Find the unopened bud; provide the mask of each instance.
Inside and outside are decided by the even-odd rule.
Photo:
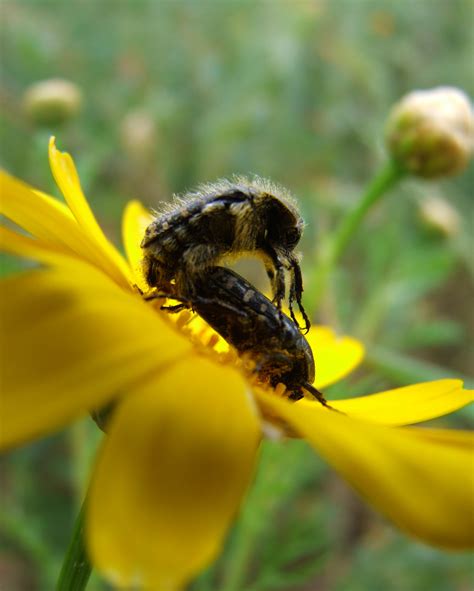
[[[440,196],[432,195],[424,198],[420,203],[419,208],[420,218],[424,225],[436,233],[446,237],[453,237],[459,233],[461,222],[460,216],[457,210],[446,200]]]
[[[413,174],[428,178],[452,175],[462,171],[467,165],[472,154],[474,146],[474,116],[471,104],[467,95],[458,89],[450,87],[441,87],[430,90],[411,92],[395,105],[390,114],[387,123],[386,136],[389,149],[394,159],[399,162],[404,169]]]
[[[36,123],[42,125],[57,125],[77,115],[82,105],[82,93],[77,85],[69,81],[61,79],[50,79],[35,83],[28,88],[25,93],[23,99],[23,107],[28,116]]]
[[[120,131],[121,142],[124,149],[132,156],[136,156],[139,158],[146,156],[153,152],[156,143],[157,135],[156,123],[151,115],[147,112],[143,110],[136,110],[128,113],[121,122]]]

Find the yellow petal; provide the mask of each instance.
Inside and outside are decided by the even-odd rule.
[[[148,290],[148,286],[143,276],[142,269],[142,265],[143,253],[140,245],[147,227],[153,219],[152,213],[145,209],[139,201],[132,201],[127,204],[124,213],[122,227],[123,242],[128,261],[134,275],[136,284],[144,291]]]
[[[358,398],[354,398],[337,401],[331,401],[331,406],[353,417],[387,425],[405,425],[421,422],[445,415],[459,409],[473,401],[473,391],[463,390],[461,380],[446,379],[412,385]]]
[[[1,198],[0,203],[0,212],[37,238],[53,243],[67,251],[72,251],[87,258],[90,253],[90,247],[84,237],[83,233],[68,208],[62,203],[45,194],[33,189],[4,171],[0,171]]]
[[[330,385],[342,379],[357,367],[361,362],[364,356],[364,347],[360,342],[350,337],[337,337],[333,331],[326,327],[315,326],[311,328],[306,337],[312,349],[315,362],[316,372],[315,386],[321,389]]]
[[[57,428],[72,418],[104,403],[114,396],[127,393],[128,388],[148,373],[179,359],[182,354],[190,350],[190,345],[138,297],[127,293],[100,272],[85,264],[74,261],[73,265],[32,272],[4,280],[1,285],[0,310],[2,329],[0,337],[2,368],[2,427],[0,431],[0,445],[4,447],[19,443]]]
[[[7,228],[0,226],[0,251],[19,256],[28,258],[51,265],[64,263],[71,256],[58,246],[49,243],[40,239],[34,239],[24,235],[15,232]]]
[[[102,231],[82,191],[79,177],[73,161],[71,157],[68,153],[59,151],[55,145],[55,138],[51,136],[49,146],[49,153],[50,165],[53,175],[58,186],[63,194],[70,209],[80,226],[86,228],[88,233],[103,236]]]
[[[474,439],[472,434],[464,433],[460,436],[449,437],[448,432],[410,427],[388,427],[364,422],[314,405],[314,410],[309,413],[307,405],[294,404],[270,395],[259,392],[260,402],[269,410],[283,418],[298,432],[375,507],[395,523],[399,528],[432,545],[455,549],[474,547]]]
[[[135,584],[141,588],[170,591],[179,589],[210,562],[220,550],[223,540],[252,476],[260,434],[259,423],[245,383],[240,375],[233,370],[196,357],[190,362],[182,362],[141,387],[121,404],[112,420],[92,482],[89,499],[88,540],[93,563],[117,586],[129,589]]]
[[[49,152],[50,165],[54,178],[78,224],[107,259],[109,263],[109,274],[114,274],[116,282],[128,284],[133,282],[131,272],[123,258],[103,233],[82,191],[78,174],[71,156],[56,149],[54,136],[50,140]]]
[[[91,237],[77,223],[67,206],[47,195],[32,188],[4,172],[0,170],[0,181],[2,193],[0,203],[0,212],[21,227],[45,244],[49,244],[55,251],[87,261],[101,269],[115,279],[120,285],[129,288],[129,284],[122,273],[117,270],[116,266]],[[43,258],[37,257],[41,262],[45,262]],[[33,253],[29,255],[21,255],[36,257]]]
[[[424,439],[429,439],[435,442],[443,444],[446,443],[452,446],[460,446],[461,448],[472,447],[473,441],[473,434],[471,431],[467,431],[451,429],[410,429],[410,432],[420,436]]]

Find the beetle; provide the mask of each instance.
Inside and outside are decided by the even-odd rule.
[[[200,276],[195,285],[195,295],[192,300],[181,300],[180,304],[163,308],[177,312],[189,306],[200,315],[207,323],[242,355],[250,357],[255,363],[255,370],[261,378],[268,381],[274,387],[280,382],[284,384],[290,392],[289,398],[295,400],[302,398],[304,389],[315,397],[324,407],[328,405],[322,393],[312,386],[315,376],[315,367],[313,355],[309,343],[292,320],[276,307],[271,301],[244,278],[229,268],[216,266],[206,269],[205,273]],[[156,293],[152,298],[162,296]]]
[[[291,318],[297,324],[292,302],[296,301],[305,322],[305,330],[309,330],[310,322],[302,303],[303,283],[299,260],[295,250],[301,236],[304,224],[295,201],[286,190],[260,178],[250,180],[244,177],[235,177],[231,180],[224,179],[213,184],[203,185],[196,190],[176,198],[164,211],[158,213],[146,229],[142,242],[144,275],[149,286],[186,300],[192,300],[199,291],[197,285],[208,268],[217,265],[225,258],[234,258],[243,254],[254,254],[262,259],[271,282],[274,301],[279,310],[285,297],[285,270],[290,273],[289,306]]]

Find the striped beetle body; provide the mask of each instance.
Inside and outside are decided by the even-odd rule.
[[[261,179],[249,180],[238,176],[233,181],[223,180],[215,184],[205,185],[181,198],[176,198],[168,209],[156,216],[146,230],[142,243],[144,272],[148,285],[181,300],[192,300],[199,292],[198,285],[208,269],[227,257],[234,258],[243,254],[252,254],[262,258],[271,282],[274,300],[279,310],[285,297],[285,271],[290,272],[289,306],[292,319],[297,324],[292,305],[296,301],[305,321],[305,330],[309,329],[310,323],[302,304],[303,283],[299,263],[295,248],[300,239],[304,224],[294,201],[286,191]]]
[[[195,311],[242,355],[248,355],[255,363],[255,371],[273,386],[281,382],[287,387],[290,399],[297,400],[303,396],[303,390],[307,391],[320,401],[323,405],[327,406],[324,396],[311,385],[315,376],[315,366],[312,352],[309,344],[292,320],[276,308],[271,301],[245,279],[230,269],[218,266],[207,269],[196,285],[196,295],[193,300],[185,303]]]

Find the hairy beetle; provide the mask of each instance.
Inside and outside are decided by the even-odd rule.
[[[262,179],[249,180],[243,177],[236,177],[232,181],[222,180],[214,184],[203,185],[196,190],[174,200],[164,211],[158,213],[146,230],[142,243],[144,273],[149,286],[173,295],[184,301],[192,301],[199,292],[198,285],[208,269],[218,264],[222,259],[236,257],[243,254],[253,254],[263,259],[272,287],[274,301],[279,310],[285,297],[285,270],[289,271],[291,277],[288,302],[292,319],[297,324],[292,302],[296,301],[305,321],[305,330],[309,330],[310,322],[302,304],[303,282],[298,258],[294,251],[300,239],[304,225],[295,202],[286,190]]]

